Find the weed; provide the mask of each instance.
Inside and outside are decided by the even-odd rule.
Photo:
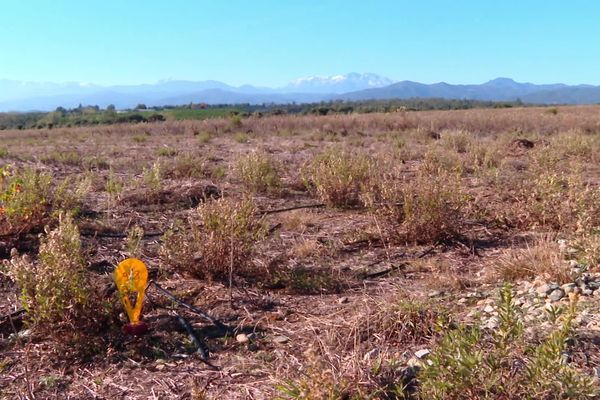
[[[188,178],[202,178],[210,176],[210,172],[208,169],[207,162],[202,158],[189,154],[179,156],[170,162],[166,163],[162,169],[162,173],[165,178],[181,179]]]
[[[518,214],[514,218],[519,225],[533,228],[544,227],[559,231],[584,232],[600,227],[600,190],[583,182],[579,174],[552,173],[544,172],[528,180],[523,180],[518,189],[516,206],[511,209]]]
[[[77,214],[79,210],[82,206],[85,198],[91,189],[92,181],[90,176],[84,176],[84,177],[76,181],[72,178],[68,177],[58,184],[54,191],[52,205],[53,209],[67,212]]]
[[[473,141],[473,137],[471,133],[462,130],[460,131],[450,131],[444,132],[441,136],[440,144],[448,149],[450,149],[458,153],[466,153],[472,145]]]
[[[250,138],[249,138],[248,134],[247,134],[243,132],[237,132],[234,136],[234,140],[238,143],[243,144],[248,143]]]
[[[133,136],[133,141],[136,143],[143,143],[147,142],[148,139],[146,135],[137,135]]]
[[[4,169],[0,169],[0,221],[3,221],[0,231],[6,234],[28,231],[40,225],[48,215],[52,202],[52,193],[51,188],[52,178],[50,174],[29,169],[18,171],[6,166]]]
[[[232,115],[230,118],[230,124],[233,129],[237,129],[241,128],[243,124],[242,123],[241,117],[238,115]]]
[[[416,299],[407,299],[400,297],[392,301],[381,302],[376,305],[376,311],[367,317],[361,316],[359,321],[355,324],[358,337],[363,341],[375,339],[388,343],[404,345],[409,344],[424,344],[430,341],[451,324],[451,317],[448,311],[441,306]]]
[[[114,171],[111,168],[108,173],[105,188],[106,191],[112,204],[115,204],[120,198],[123,192],[124,186],[122,180],[115,175]]]
[[[83,160],[79,153],[75,151],[68,151],[64,152],[56,152],[48,153],[41,157],[41,161],[45,163],[52,164],[62,164],[67,165],[78,166],[82,164]]]
[[[129,257],[139,258],[141,256],[143,245],[142,240],[144,235],[144,231],[142,227],[136,225],[129,229],[125,245],[125,250]]]
[[[163,157],[173,157],[177,155],[178,153],[178,151],[176,149],[168,147],[162,147],[158,150],[157,154],[158,156]]]
[[[211,139],[211,135],[210,133],[206,131],[201,131],[203,132],[200,132],[196,135],[198,143],[201,144],[205,144],[209,143]]]
[[[152,193],[158,193],[162,188],[162,177],[161,164],[158,162],[154,162],[150,168],[144,168],[143,175],[143,181],[146,186],[150,189]]]

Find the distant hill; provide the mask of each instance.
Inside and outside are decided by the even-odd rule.
[[[409,81],[402,81],[385,87],[362,90],[338,95],[337,98],[347,100],[390,99],[425,98],[467,99],[478,100],[503,101],[513,101],[519,99],[526,102],[545,104],[579,104],[600,102],[600,87],[587,85],[570,86],[563,84],[554,84],[538,85],[530,83],[520,83],[508,78],[498,78],[478,85],[454,85],[446,83],[425,84]]]
[[[449,84],[444,82],[429,84],[410,81],[394,82],[387,78],[374,74],[349,73],[337,76],[300,78],[280,88],[255,87],[250,85],[232,86],[222,82],[211,80],[197,82],[177,80],[161,81],[155,84],[107,86],[76,83],[43,83],[0,80],[0,111],[28,111],[32,110],[49,111],[58,107],[73,108],[79,105],[97,105],[103,108],[111,104],[120,109],[132,108],[141,103],[151,106],[176,105],[191,103],[223,104],[304,103],[337,100],[349,100],[353,101],[395,99],[425,98],[460,99],[491,101],[515,101],[519,99],[525,103],[548,104],[581,104],[600,103],[600,86],[582,85],[520,83],[508,78],[499,78],[480,84]]]

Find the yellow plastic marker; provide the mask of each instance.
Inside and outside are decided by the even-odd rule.
[[[115,270],[114,275],[114,279],[118,290],[119,290],[123,304],[128,316],[130,323],[126,330],[130,330],[137,326],[141,327],[140,317],[143,305],[144,294],[148,278],[148,272],[146,266],[141,260],[133,258],[128,258],[120,263]],[[132,307],[129,297],[132,293],[137,293],[135,305]]]

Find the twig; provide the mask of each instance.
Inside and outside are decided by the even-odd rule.
[[[230,306],[233,310],[233,288],[232,290],[233,282],[233,275],[234,253],[234,243],[233,236],[231,236],[230,245],[230,255],[229,276],[229,298]]]
[[[301,205],[284,208],[268,210],[264,210],[258,211],[258,214],[262,215],[266,215],[285,212],[294,210],[312,208],[322,208],[326,206],[324,203],[317,203],[315,204]]]
[[[31,343],[32,342],[29,342],[26,347],[25,352],[25,358],[24,367],[25,373],[24,377],[27,388],[27,390],[31,400],[35,400],[35,394],[34,396],[32,385],[29,378],[29,371],[28,367],[29,361],[29,350]]]
[[[422,258],[426,256],[432,252],[441,244],[440,242],[436,242],[430,247],[424,251],[419,254],[416,258]]]
[[[81,232],[81,236],[86,236],[106,238],[124,238],[128,237],[128,233],[118,232],[108,232],[88,231]],[[164,232],[147,232],[142,235],[143,238],[155,237],[164,235]]]

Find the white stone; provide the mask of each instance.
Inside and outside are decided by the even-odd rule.
[[[422,349],[415,352],[415,356],[420,359],[430,354],[430,350],[428,349]]]

